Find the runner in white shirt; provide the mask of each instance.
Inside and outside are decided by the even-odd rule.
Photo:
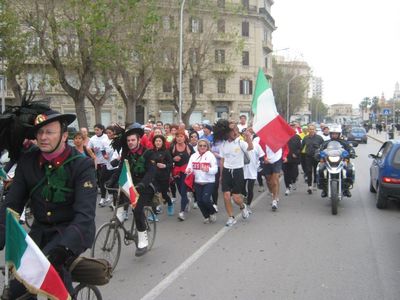
[[[243,171],[244,163],[244,152],[254,149],[253,148],[250,132],[245,133],[246,142],[241,140],[240,137],[237,125],[221,118],[214,127],[215,128],[214,135],[219,140],[223,140],[220,150],[222,175],[221,176],[222,189],[224,196],[225,207],[229,218],[225,226],[231,226],[236,223],[231,202],[231,195],[233,200],[240,208],[242,212],[242,218],[246,220],[249,216],[249,211],[240,194],[242,194],[244,189],[244,175]],[[223,137],[219,137],[221,131],[225,133]]]
[[[105,202],[106,190],[104,186],[104,182],[102,180],[103,169],[106,169],[106,165],[109,158],[108,152],[110,152],[110,144],[111,142],[107,136],[104,132],[104,126],[101,124],[96,124],[94,127],[95,135],[91,137],[88,144],[88,148],[92,149],[96,157],[96,167],[98,186],[100,187],[101,195],[101,199],[99,203],[100,206],[103,206],[104,202]]]

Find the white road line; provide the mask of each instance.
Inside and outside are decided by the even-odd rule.
[[[223,237],[232,227],[227,227],[225,226],[220,230],[210,239],[201,247],[189,257],[180,265],[174,270],[165,278],[151,290],[145,295],[140,300],[151,300],[155,299],[189,268],[192,264],[196,262],[203,254]],[[265,197],[266,192],[262,192],[252,203],[252,204],[256,205],[260,200],[264,196]],[[240,218],[240,214],[239,214],[234,218]]]

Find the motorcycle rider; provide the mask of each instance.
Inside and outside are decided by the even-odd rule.
[[[356,158],[354,149],[351,145],[341,138],[342,130],[340,125],[335,125],[330,128],[330,140],[325,141],[321,146],[318,153],[316,155],[319,160],[321,158],[320,153],[327,148],[328,144],[333,141],[336,141],[340,143],[344,150],[346,150],[348,154],[347,155],[345,164],[344,168],[346,172],[346,177],[343,181],[343,195],[347,197],[352,197],[350,190],[354,182],[355,172],[354,165],[350,162],[350,158]],[[323,161],[319,162],[317,170],[318,176],[318,188],[322,190],[321,197],[327,197],[327,179],[324,173],[326,167]]]

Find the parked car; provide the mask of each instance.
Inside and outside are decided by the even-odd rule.
[[[400,200],[400,140],[389,140],[382,145],[377,154],[369,154],[369,157],[373,159],[370,169],[370,192],[376,193],[376,204],[377,208],[382,209],[386,208],[390,198]]]
[[[367,134],[365,129],[362,127],[353,127],[347,135],[347,140],[350,141],[354,141],[361,142],[366,144],[368,140]]]

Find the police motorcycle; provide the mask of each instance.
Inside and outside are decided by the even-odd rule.
[[[352,157],[356,157],[355,153],[350,153],[342,147],[342,145],[337,141],[333,140],[328,143],[327,148],[319,152],[320,162],[317,168],[317,174],[320,174],[319,182],[324,181],[327,189],[327,195],[331,203],[331,209],[332,215],[336,215],[338,211],[338,204],[340,200],[342,200],[344,188],[348,173],[347,170],[348,162],[348,158]],[[350,167],[354,169],[354,165]],[[322,169],[322,173],[318,171]],[[354,170],[352,170],[352,174],[354,174]]]

